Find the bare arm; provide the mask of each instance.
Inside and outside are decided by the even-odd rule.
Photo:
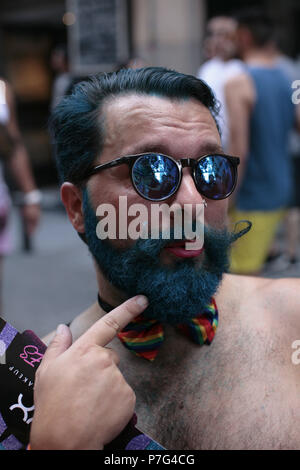
[[[242,74],[228,81],[225,87],[225,97],[228,115],[229,135],[229,143],[228,152],[232,155],[240,157],[238,188],[242,181],[246,167],[248,150],[249,148],[249,123],[251,114],[255,100],[255,91],[251,80],[246,74]]]
[[[13,141],[13,152],[7,163],[9,169],[20,190],[25,194],[30,192],[36,190],[36,186],[34,180],[30,166],[29,157],[23,142],[19,129],[16,116],[14,97],[11,87],[6,83],[6,100],[9,110],[9,120],[7,124],[7,129]],[[39,203],[28,203],[23,208],[23,215],[25,220],[27,232],[30,234],[34,231],[38,222],[40,214]]]
[[[6,99],[9,110],[10,117],[7,126],[8,131],[14,143],[14,149],[8,163],[10,169],[20,189],[25,193],[36,189],[29,163],[29,158],[23,142],[21,136],[18,126],[16,116],[15,103],[13,93],[10,86],[6,83]]]

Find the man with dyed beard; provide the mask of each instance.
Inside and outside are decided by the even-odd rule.
[[[99,288],[98,301],[70,324],[74,339],[78,338],[98,319],[133,295],[142,294],[148,298],[150,306],[109,344],[119,356],[121,372],[136,394],[136,409],[139,427],[168,449],[255,449],[298,448],[300,443],[300,424],[294,419],[300,407],[300,374],[292,359],[292,343],[300,337],[299,294],[299,280],[273,280],[227,274],[229,247],[235,239],[247,232],[249,225],[230,231],[227,226],[228,197],[233,191],[236,183],[239,158],[224,154],[216,121],[217,108],[213,94],[204,82],[193,77],[161,68],[145,68],[100,75],[78,85],[71,96],[64,99],[53,113],[51,126],[56,148],[57,167],[62,181],[61,196],[72,225],[87,244],[94,260]],[[175,216],[170,219],[170,237],[164,239],[161,221],[159,238],[134,238],[120,236],[119,229],[116,237],[99,237],[99,207],[114,207],[118,229],[120,218],[120,197],[126,197],[128,208],[140,203],[149,211],[157,204],[177,205],[183,214],[190,207],[194,224],[197,219],[197,207],[204,207],[204,243],[201,247],[186,234],[184,226],[180,237],[175,236]],[[127,228],[134,218],[129,210],[125,217]],[[146,227],[151,228],[152,220],[146,219]]]

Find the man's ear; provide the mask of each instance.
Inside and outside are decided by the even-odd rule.
[[[72,183],[66,181],[61,187],[60,194],[61,192],[61,198],[64,205],[70,221],[73,226],[78,233],[85,233],[84,218],[82,202],[82,191],[76,186]]]

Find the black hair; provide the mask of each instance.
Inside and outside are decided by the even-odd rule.
[[[54,110],[50,120],[50,129],[55,147],[56,162],[61,181],[79,182],[101,152],[104,140],[103,119],[101,115],[101,110],[103,103],[106,98],[132,93],[150,95],[156,95],[173,99],[182,99],[195,98],[208,108],[215,119],[218,113],[218,104],[213,93],[206,83],[191,75],[187,75],[160,67],[149,67],[138,69],[123,69],[117,72],[98,74],[76,85],[71,94],[63,99]]]
[[[275,26],[273,22],[263,9],[261,9],[258,7],[251,7],[238,11],[234,16],[237,22],[239,27],[245,27],[251,32],[255,45],[259,47],[263,47],[270,42],[275,39]]]

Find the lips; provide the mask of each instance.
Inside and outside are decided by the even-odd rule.
[[[181,240],[177,242],[173,242],[167,245],[164,249],[177,257],[184,258],[192,258],[198,256],[203,252],[204,248],[203,245],[201,249],[188,249],[188,251],[185,247],[186,243],[193,243],[193,242],[186,240]]]

